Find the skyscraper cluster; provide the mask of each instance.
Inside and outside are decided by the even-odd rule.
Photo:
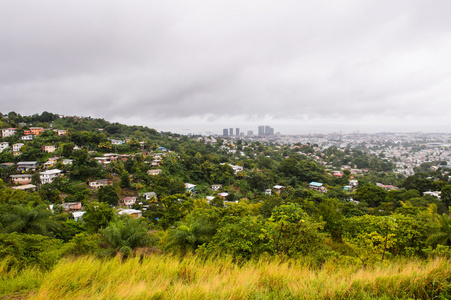
[[[234,132],[233,128],[224,128],[223,131],[223,136],[234,136],[234,135],[233,131]],[[235,131],[235,136],[240,136],[240,128],[236,128]]]
[[[274,134],[274,128],[271,127],[267,125],[261,125],[259,126],[258,127],[258,135],[261,136],[273,136]]]
[[[262,125],[258,126],[258,136],[262,137],[267,136],[273,136],[274,134],[274,128],[271,127],[267,125]],[[244,134],[246,133],[240,131],[240,128],[235,128],[235,135],[234,132],[234,128],[225,128],[224,127],[222,136],[227,137],[231,137],[235,136],[237,137],[246,135]],[[253,136],[254,131],[250,130],[251,131],[247,131],[247,136]]]

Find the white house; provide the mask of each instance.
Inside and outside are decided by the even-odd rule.
[[[23,143],[17,143],[12,145],[13,147],[13,152],[17,152],[20,151],[21,147],[25,146],[24,145]]]
[[[157,199],[157,194],[154,192],[147,192],[143,194],[143,197],[147,200],[153,199]]]
[[[128,208],[129,208],[134,204],[136,203],[137,197],[125,197],[121,200],[121,204],[122,204]]]
[[[160,169],[150,169],[152,170],[148,170],[147,173],[149,176],[153,176],[161,174],[162,170]]]
[[[0,152],[1,152],[7,148],[9,147],[9,143],[7,142],[0,142]]]
[[[31,135],[25,135],[20,138],[24,141],[29,141],[33,140],[33,136]]]
[[[51,169],[53,170],[49,170],[41,172],[40,173],[40,179],[42,184],[48,183],[52,183],[55,178],[59,176],[62,172],[61,170],[57,169]]]
[[[189,183],[185,183],[186,192],[195,192],[196,190],[196,185]]]
[[[213,191],[217,191],[222,188],[222,184],[214,184],[212,185],[211,186],[211,190]]]
[[[31,170],[35,171],[38,166],[38,163],[35,161],[27,161],[23,162],[18,162],[17,165],[17,171],[26,171]]]
[[[273,186],[273,189],[277,192],[275,193],[280,193],[282,190],[283,188],[284,190],[285,186],[278,185],[274,185],[276,186]]]
[[[142,212],[140,210],[130,209],[122,209],[118,211],[118,215],[128,214],[134,218],[138,218],[142,217]]]
[[[2,136],[3,138],[12,136],[16,133],[17,129],[15,128],[5,128],[7,129],[2,129]]]
[[[89,187],[92,188],[96,189],[102,187],[100,186],[105,186],[109,184],[112,184],[112,182],[111,180],[103,179],[99,179],[101,180],[91,181],[89,183]]]

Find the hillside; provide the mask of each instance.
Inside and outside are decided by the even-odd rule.
[[[151,298],[299,298],[301,294],[310,299],[320,294],[329,299],[391,297],[390,290],[396,290],[398,298],[425,298],[450,295],[449,262],[451,255],[451,219],[449,212],[451,189],[446,166],[432,168],[426,164],[417,174],[406,177],[393,172],[393,162],[358,147],[341,148],[306,143],[280,144],[255,140],[218,137],[183,136],[170,133],[161,133],[146,127],[125,125],[87,117],[65,117],[46,112],[40,115],[22,116],[15,113],[0,116],[0,127],[2,131],[0,161],[0,249],[2,285],[0,295],[46,298]]]

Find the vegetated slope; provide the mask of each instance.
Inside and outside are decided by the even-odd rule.
[[[450,261],[442,258],[428,261],[409,260],[365,268],[350,266],[337,266],[334,261],[329,261],[321,268],[310,268],[308,262],[300,260],[293,260],[263,259],[237,264],[230,258],[218,257],[205,260],[195,257],[180,259],[176,257],[163,255],[143,259],[133,258],[123,261],[118,258],[107,260],[101,260],[90,257],[80,258],[61,262],[49,273],[44,276],[42,284],[33,299],[368,299],[372,298],[399,299],[411,298],[428,299],[438,298],[445,299],[451,296],[451,274]]]

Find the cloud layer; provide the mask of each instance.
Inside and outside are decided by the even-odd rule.
[[[307,1],[221,1],[120,1],[116,0],[84,1],[21,1],[5,0],[0,11],[0,102],[2,112],[15,111],[24,114],[49,111],[65,114],[88,115],[156,127],[177,124],[173,129],[191,127],[207,130],[224,126],[231,120],[245,124],[271,122],[293,128],[317,125],[333,129],[338,124],[350,129],[451,131],[451,67],[451,18],[447,15],[451,8],[450,1],[357,1],[343,0]]]

